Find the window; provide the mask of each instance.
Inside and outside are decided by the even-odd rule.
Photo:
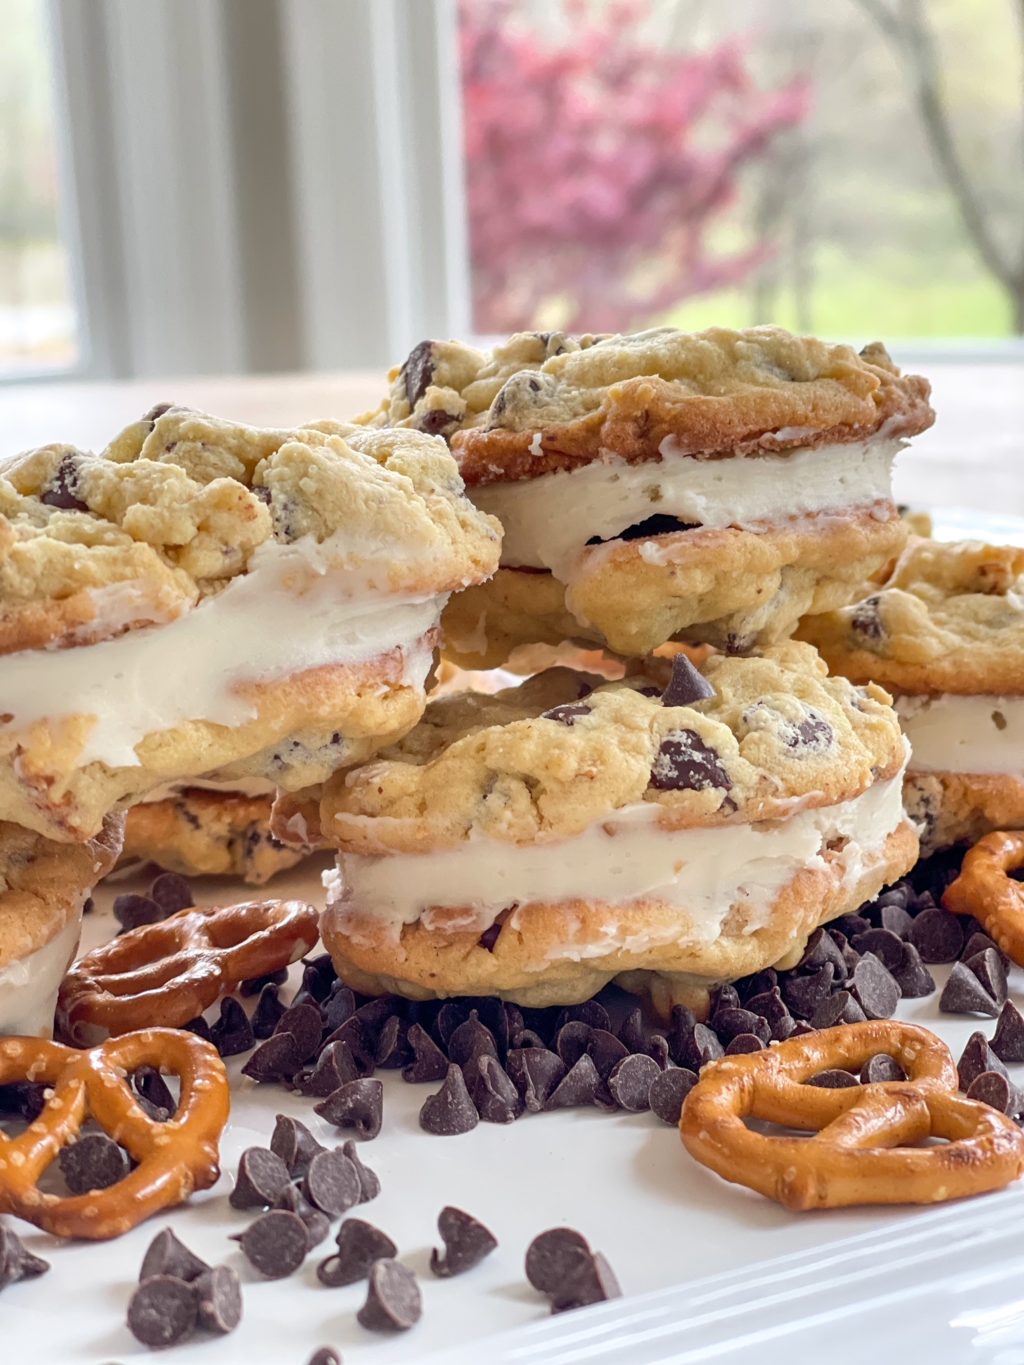
[[[18,377],[27,373],[68,370],[76,364],[79,353],[78,329],[72,291],[69,255],[62,227],[57,148],[55,94],[45,0],[2,0],[0,7],[4,33],[0,49],[0,377]]]

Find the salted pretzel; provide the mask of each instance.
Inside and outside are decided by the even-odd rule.
[[[269,900],[222,907],[198,907],[177,912],[161,922],[136,928],[91,951],[75,962],[62,982],[58,999],[57,1020],[62,1036],[81,1046],[147,1026],[155,1021],[175,1028],[191,1020],[244,980],[275,972],[309,952],[318,941],[318,914],[311,905],[297,901]]]
[[[945,891],[942,901],[945,908],[956,913],[974,915],[1002,951],[1020,965],[1024,965],[1024,883],[1015,880],[1008,874],[1024,868],[1024,833],[994,832],[982,837],[965,855],[959,875]]]
[[[706,1067],[685,1101],[680,1123],[681,1138],[692,1156],[727,1180],[744,1185],[794,1210],[869,1204],[935,1203],[1001,1188],[1024,1172],[1024,1133],[1004,1114],[957,1093],[958,1072],[949,1051],[937,1037],[919,1026],[888,1020],[854,1024],[793,1038],[760,1052],[726,1057]],[[879,1052],[896,1058],[909,1079],[832,1089],[806,1084],[816,1075],[833,1068],[856,1071]],[[815,1134],[811,1138],[761,1134],[745,1125],[748,1117]],[[913,1146],[930,1137],[946,1138],[945,1145]]]
[[[56,1236],[100,1240],[118,1236],[159,1210],[179,1204],[194,1191],[212,1186],[219,1177],[218,1143],[229,1114],[229,1088],[225,1068],[214,1047],[191,1033],[165,1029],[150,1029],[110,1040],[86,1052],[36,1037],[0,1038],[0,1084],[26,1080],[52,1087],[41,1112],[17,1137],[0,1134],[0,1212],[17,1216]],[[92,1119],[138,1163],[128,1175],[107,1188],[65,1198],[41,1190],[38,1182],[61,1150],[76,1139],[86,1119]],[[180,1077],[180,1096],[176,1112],[163,1123],[149,1117],[129,1088],[127,1076],[141,1066],[152,1066]]]

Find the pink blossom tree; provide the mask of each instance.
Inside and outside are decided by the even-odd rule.
[[[515,0],[461,0],[461,44],[465,155],[475,326],[480,332],[509,332],[553,321],[569,330],[608,331],[644,324],[687,297],[741,281],[771,252],[768,242],[729,252],[712,249],[708,231],[735,204],[742,168],[769,153],[775,139],[805,118],[810,91],[802,80],[764,91],[752,80],[742,45],[732,40],[707,51],[660,50],[643,37],[640,24],[650,11],[650,0],[619,0],[594,13],[584,0],[561,0],[564,35],[546,37],[518,20]]]

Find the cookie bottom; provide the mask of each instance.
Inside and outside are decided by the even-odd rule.
[[[240,792],[208,790],[186,786],[171,796],[133,807],[127,814],[123,860],[151,862],[162,868],[188,876],[234,876],[251,885],[263,885],[282,872],[296,865],[313,851],[307,844],[285,845],[273,836],[270,825],[274,794],[250,795]]]
[[[526,643],[557,644],[566,639],[604,643],[613,651],[629,657],[643,655],[673,639],[709,643],[732,652],[745,652],[791,635],[800,618],[847,606],[862,585],[898,555],[907,538],[907,528],[891,505],[801,517],[755,530],[701,528],[632,541],[619,540],[583,549],[568,586],[546,571],[505,567],[487,582],[453,596],[442,618],[446,656],[465,668],[491,668],[503,662],[516,646]]]
[[[1005,774],[976,774],[952,772],[909,772],[905,777],[904,800],[908,815],[919,826],[922,855],[929,854],[962,842],[973,843],[985,835],[997,830],[1024,830],[1024,778]]]
[[[777,893],[765,923],[751,930],[746,910],[735,905],[711,942],[697,934],[685,909],[658,898],[638,898],[625,905],[577,901],[533,902],[502,913],[498,935],[488,948],[478,933],[428,930],[419,922],[404,927],[399,935],[388,933],[367,916],[354,920],[350,909],[328,908],[322,922],[322,938],[340,976],[352,987],[366,994],[394,993],[414,999],[487,994],[527,1006],[570,1005],[589,998],[616,977],[633,989],[642,984],[662,1011],[678,1000],[704,1011],[711,988],[773,965],[801,946],[815,927],[859,906],[908,870],[916,860],[919,842],[911,824],[904,820],[877,848],[861,850],[849,861],[840,850],[826,852],[821,866],[801,868]],[[632,949],[608,946],[631,940]]]

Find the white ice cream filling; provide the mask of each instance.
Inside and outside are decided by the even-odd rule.
[[[891,474],[894,457],[906,442],[888,437],[877,437],[870,441],[795,448],[784,454],[763,454],[701,460],[679,453],[670,437],[661,445],[661,460],[630,464],[612,453],[574,470],[550,473],[526,480],[481,485],[471,490],[475,505],[501,519],[504,530],[501,559],[502,565],[551,570],[559,579],[568,580],[576,560],[591,539],[608,540],[658,514],[709,528],[759,528],[766,522],[814,514],[876,507],[879,517],[893,516]]]
[[[35,1036],[50,1036],[58,989],[67,969],[74,957],[78,946],[81,924],[80,915],[74,914],[68,923],[48,944],[0,969],[0,1034]]]
[[[112,767],[137,765],[135,745],[147,735],[193,720],[234,727],[254,719],[256,706],[239,692],[240,685],[271,681],[325,665],[357,663],[398,648],[407,651],[405,681],[421,686],[430,664],[430,651],[421,647],[422,637],[437,625],[448,594],[403,595],[387,588],[387,565],[369,569],[339,563],[338,547],[308,539],[289,545],[268,542],[253,554],[249,571],[174,620],[96,643],[72,648],[28,650],[0,657],[0,712],[10,716],[0,727],[22,731],[36,721],[56,722],[75,714],[95,717],[95,723],[77,762],[101,761]]]
[[[916,772],[1011,775],[1024,778],[1024,696],[939,694],[935,696],[901,696],[896,699],[895,706],[912,750],[910,769]]]
[[[650,802],[623,808],[569,839],[518,845],[478,836],[458,846],[425,853],[370,856],[339,852],[337,869],[324,875],[334,925],[354,941],[368,941],[382,924],[396,937],[404,925],[421,922],[425,928],[485,932],[503,911],[514,908],[508,923],[515,927],[517,907],[533,902],[554,903],[577,900],[621,907],[621,919],[608,921],[607,942],[566,945],[562,955],[576,960],[613,951],[642,951],[665,940],[639,924],[630,924],[629,910],[636,901],[649,898],[675,905],[685,914],[685,938],[697,942],[712,942],[733,910],[742,910],[747,933],[767,924],[778,894],[800,870],[832,868],[851,887],[903,821],[902,772],[845,802],[797,811],[783,820],[671,831],[659,825],[660,807]],[[465,910],[465,922],[453,922],[452,901]]]

